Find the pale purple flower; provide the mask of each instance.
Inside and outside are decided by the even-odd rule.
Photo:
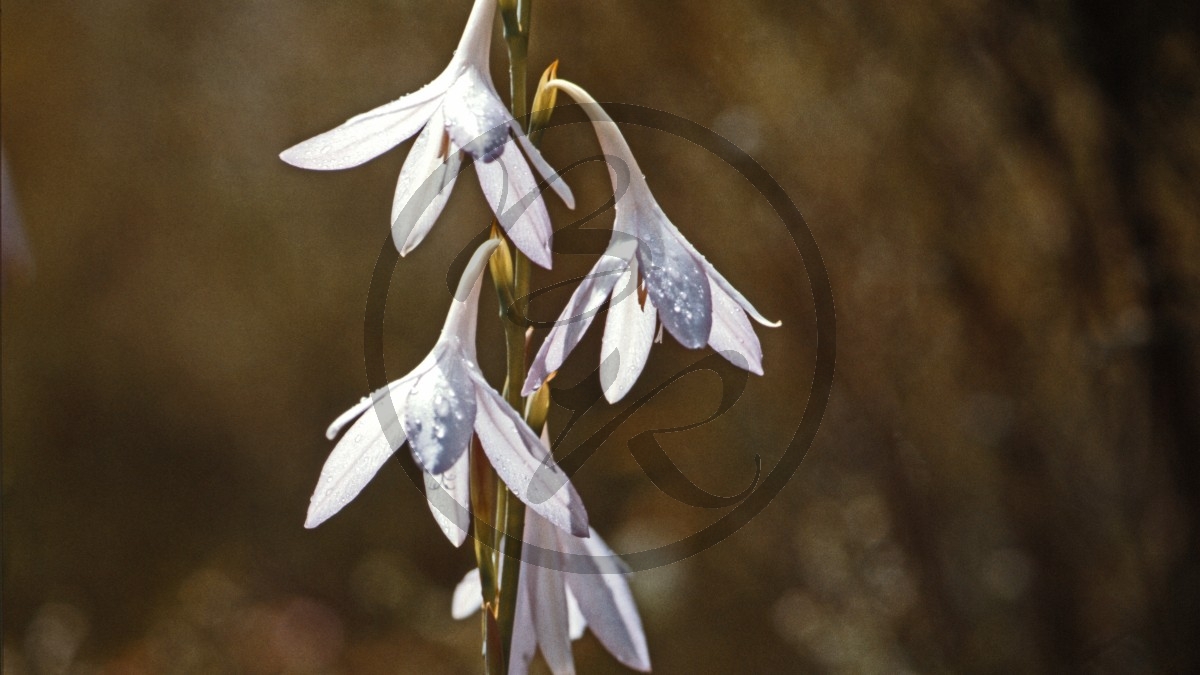
[[[614,404],[626,395],[642,371],[660,324],[686,347],[694,349],[709,345],[737,366],[759,375],[763,374],[761,345],[746,315],[765,326],[779,326],[763,317],[683,236],[667,218],[652,194],[618,126],[585,90],[562,79],[547,83],[570,94],[590,116],[602,149],[608,157],[609,172],[617,198],[612,236],[607,250],[577,288],[535,356],[523,388],[526,395],[538,388],[550,373],[558,369],[580,340],[606,298],[610,303],[602,339],[600,379],[606,399]]]
[[[447,537],[456,545],[463,543],[469,523],[469,445],[476,434],[487,457],[510,490],[530,508],[558,527],[584,537],[588,536],[587,515],[578,494],[536,434],[483,377],[478,366],[475,349],[478,303],[483,271],[499,240],[490,240],[477,249],[464,272],[440,336],[432,351],[412,372],[375,392],[335,420],[326,433],[331,440],[349,423],[350,427],[325,462],[311,501],[305,527],[316,527],[355,498],[389,457],[407,441],[418,465],[427,473],[426,486],[431,508]]]
[[[521,130],[497,94],[489,72],[488,63],[496,0],[476,0],[461,40],[447,68],[429,84],[415,92],[353,118],[338,127],[283,151],[280,158],[297,167],[320,170],[344,169],[357,166],[384,153],[420,131],[400,173],[391,214],[394,241],[402,256],[414,249],[427,234],[445,206],[459,172],[462,152],[472,156],[483,193],[511,240],[533,261],[548,269],[551,265],[550,243],[553,230],[535,178],[523,153],[571,209],[575,206],[571,192]]]
[[[558,530],[535,513],[527,512],[524,533],[525,542],[516,602],[509,671],[513,675],[525,675],[536,651],[540,650],[554,675],[566,675],[575,673],[571,644],[589,628],[609,652],[627,667],[644,672],[651,670],[647,642],[631,591],[625,578],[628,571],[595,531],[585,540]],[[453,594],[452,616],[457,619],[467,618],[482,606],[481,585],[478,568],[465,575]]]

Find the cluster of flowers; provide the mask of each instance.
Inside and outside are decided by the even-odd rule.
[[[545,433],[540,437],[482,376],[476,357],[476,325],[483,270],[501,242],[494,238],[480,247],[467,265],[439,337],[431,352],[413,371],[367,397],[335,420],[326,433],[331,440],[349,426],[325,463],[309,507],[306,527],[316,527],[353,500],[392,454],[406,442],[424,473],[430,507],[441,529],[456,547],[465,541],[471,521],[468,450],[475,436],[498,476],[528,508],[523,539],[532,553],[522,558],[509,671],[524,674],[538,648],[554,673],[574,672],[570,644],[588,627],[617,659],[631,668],[648,672],[650,664],[645,635],[620,561],[589,525],[581,498],[551,456]],[[282,152],[282,160],[301,168],[327,170],[355,167],[418,135],[399,175],[392,211],[393,238],[402,256],[417,246],[433,226],[449,198],[465,153],[472,161],[484,195],[511,242],[541,267],[550,268],[552,226],[533,171],[572,209],[572,191],[544,159],[501,100],[489,74],[488,61],[497,0],[476,0],[463,36],[446,70],[424,87]],[[610,175],[619,198],[609,247],[576,290],[538,351],[522,388],[530,396],[562,365],[605,302],[609,302],[601,349],[601,384],[608,402],[618,402],[633,386],[663,328],[689,349],[710,345],[747,370],[761,375],[761,346],[747,316],[773,326],[683,236],[660,209],[616,124],[586,91],[571,82],[552,78],[543,85],[569,94],[590,116],[603,152],[610,158]],[[482,606],[478,569],[463,579],[454,596],[452,615],[462,618]]]

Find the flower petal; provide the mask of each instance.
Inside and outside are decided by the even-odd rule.
[[[313,529],[335,514],[356,497],[386,461],[405,442],[405,432],[398,419],[403,413],[402,406],[414,381],[412,377],[406,377],[374,392],[367,405],[361,402],[351,409],[362,413],[335,447],[324,464],[308,510],[305,527]]]
[[[682,234],[673,224],[668,221],[665,224],[667,228],[680,242],[700,263],[706,274],[714,284],[722,290],[758,323],[768,327],[777,327],[781,325],[781,321],[771,321],[767,319],[737,290],[716,269]]]
[[[384,153],[418,132],[426,123],[441,103],[441,98],[453,83],[453,73],[448,69],[437,78],[418,91],[351,118],[338,127],[302,142],[282,152],[280,158],[291,165],[306,169],[331,170],[350,168],[359,165]]]
[[[394,242],[401,255],[407,255],[423,240],[443,210],[451,194],[460,170],[461,154],[446,135],[443,116],[439,110],[435,112],[413,145],[400,173],[394,198],[391,217]]]
[[[743,309],[717,284],[715,278],[709,277],[713,301],[713,325],[709,340],[709,345],[736,366],[759,375],[763,374],[761,344]]]
[[[471,371],[476,380],[477,410],[475,428],[485,452],[499,476],[513,493],[530,508],[561,529],[584,537],[587,532],[587,514],[579,496],[563,471],[554,461],[549,451],[524,421],[477,372]]]
[[[531,606],[531,588],[527,573],[531,566],[522,561],[514,618],[514,624],[510,648],[509,675],[526,675],[537,650],[537,639]]]
[[[574,667],[569,630],[569,614],[566,585],[563,574],[560,570],[527,563],[522,569],[522,576],[528,578],[533,622],[539,647],[547,664],[555,675],[574,675]],[[558,551],[556,529],[536,513],[526,513],[525,539],[528,543],[548,551]]]
[[[572,554],[569,568],[581,571],[566,574],[568,588],[578,601],[580,610],[591,630],[610,653],[627,667],[644,672],[650,671],[650,662],[644,630],[631,592],[622,570],[624,566],[598,534],[593,530],[587,539],[574,538],[566,534],[558,534],[564,552]]]
[[[587,627],[586,620],[582,613],[577,600],[572,592],[567,587],[568,617],[568,631],[572,640],[577,640],[582,637]]]
[[[531,365],[523,389],[523,395],[528,396],[536,390],[550,373],[559,369],[569,354],[578,344],[628,264],[627,260],[619,255],[610,247],[578,285],[543,342]]]
[[[540,151],[528,138],[518,124],[514,121],[511,127],[515,136],[530,162],[541,176],[547,181],[549,185],[566,205],[570,209],[575,209],[575,200],[572,192],[564,180],[543,157]]]
[[[471,523],[469,481],[469,452],[464,451],[456,462],[445,472],[436,476],[423,472],[425,483],[427,501],[436,522],[453,545],[457,547],[464,543]]]
[[[475,161],[475,168],[486,199],[510,238],[532,261],[547,269],[551,268],[552,256],[550,246],[553,230],[544,201],[537,187],[537,183],[524,157],[519,151],[515,142],[510,138],[503,144],[503,151],[495,161]]]
[[[619,402],[631,389],[644,367],[653,342],[657,319],[655,305],[650,297],[639,298],[637,286],[637,263],[635,259],[622,275],[614,290],[610,303],[601,348],[600,383],[606,399],[611,403]]]
[[[435,475],[445,473],[460,458],[470,443],[476,412],[476,405],[471,376],[466,365],[468,361],[461,351],[440,341],[433,366],[416,377],[407,395],[401,420],[415,459],[428,472]]]
[[[374,403],[374,397],[363,397],[355,406],[343,413],[331,423],[326,432],[326,436],[328,440],[334,440],[344,427],[347,424],[355,420],[369,407]],[[390,390],[384,388],[375,393],[385,393]]]
[[[482,608],[482,600],[481,579],[479,569],[475,568],[468,572],[459,583],[453,592],[451,614],[453,619],[460,620],[466,618]]]
[[[705,273],[699,262],[692,254],[666,226],[669,222],[656,202],[639,210],[637,214],[637,235],[640,241],[637,252],[645,287],[651,297],[666,328],[683,346],[694,349],[707,345],[712,323],[712,310],[710,290]]]

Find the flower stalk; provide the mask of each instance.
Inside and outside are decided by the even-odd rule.
[[[492,471],[492,501],[476,503],[477,513],[485,514],[491,511],[494,537],[491,548],[477,542],[477,560],[480,564],[482,593],[485,600],[483,622],[486,672],[506,674],[509,668],[513,629],[519,583],[522,540],[525,524],[524,506]],[[506,378],[502,395],[515,410],[525,409],[520,387],[526,375],[526,334],[516,316],[525,316],[524,304],[529,293],[531,272],[530,259],[517,248],[503,244],[496,255],[501,257],[491,267],[493,281],[499,297],[499,313],[505,332]],[[509,58],[511,111],[518,124],[527,124],[527,62],[531,0],[500,0],[499,6]],[[492,237],[504,239],[504,235],[498,227],[493,227]],[[478,482],[482,483],[487,479],[481,475]],[[498,644],[500,653],[494,653]]]

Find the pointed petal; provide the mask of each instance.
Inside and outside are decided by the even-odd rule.
[[[509,138],[504,144],[502,154],[494,161],[475,161],[475,167],[484,195],[500,223],[514,243],[534,262],[547,269],[551,267],[552,255],[550,246],[553,230],[543,199],[537,188],[537,183],[525,159],[520,153],[515,142]]]
[[[762,375],[762,352],[759,340],[743,309],[710,277],[710,287],[713,299],[713,325],[708,344],[733,364],[758,375]]]
[[[443,532],[455,547],[461,546],[465,541],[471,521],[469,485],[469,452],[464,451],[456,462],[443,474],[435,476],[423,472],[428,503],[435,520]]]
[[[695,350],[707,344],[712,322],[711,296],[707,278],[699,262],[664,223],[670,225],[656,202],[637,211],[637,235],[640,241],[637,252],[645,288],[651,297],[666,328],[684,346]]]
[[[437,110],[414,143],[400,173],[394,198],[391,217],[394,241],[401,255],[406,255],[420,243],[430,230],[447,203],[460,170],[460,154],[449,140],[445,130],[443,115]]]
[[[522,574],[529,575],[531,607],[538,645],[547,664],[555,675],[571,675],[575,673],[569,630],[569,612],[564,574],[556,569],[530,564],[523,567]],[[555,527],[534,512],[526,514],[525,538],[529,543],[548,551],[556,551],[558,546]]]
[[[627,667],[644,672],[650,671],[650,661],[644,631],[633,596],[624,575],[618,571],[624,566],[594,530],[588,539],[573,538],[566,534],[558,535],[565,552],[572,554],[571,569],[580,569],[582,573],[567,573],[567,586],[578,601],[580,609],[590,629],[610,653]]]
[[[537,640],[532,611],[529,572],[531,566],[522,561],[514,618],[514,624],[510,650],[509,671],[510,675],[526,675],[537,650]]]
[[[351,118],[338,127],[296,145],[281,153],[280,158],[291,165],[306,169],[325,170],[343,169],[357,166],[384,153],[418,132],[442,102],[441,98],[452,82],[452,74],[448,70],[418,91]]]
[[[637,287],[637,265],[636,259],[622,275],[614,290],[610,304],[601,346],[600,383],[606,399],[611,403],[617,403],[629,392],[643,369],[652,345],[657,321],[656,308],[651,298],[644,297],[644,307],[639,302],[639,295]]]
[[[478,374],[473,373],[476,379],[477,410],[475,428],[484,450],[496,471],[511,491],[530,508],[561,529],[583,536],[587,533],[587,515],[579,496],[563,471],[554,461],[549,451],[524,421]]]
[[[451,614],[453,619],[460,620],[468,617],[481,609],[482,603],[480,570],[476,568],[468,572],[459,583],[453,592]]]
[[[331,423],[326,432],[326,436],[328,440],[334,440],[345,426],[356,419],[369,407],[373,404],[375,399],[372,397],[364,397],[355,406],[343,413]],[[386,392],[389,390],[385,388],[380,390],[380,392]]]
[[[572,192],[564,180],[543,157],[540,151],[528,138],[518,124],[514,121],[511,127],[514,135],[531,163],[537,171],[547,182],[568,208],[575,209],[575,200]]]
[[[778,320],[774,321],[767,319],[710,264],[705,261],[703,263],[710,278],[735,302],[759,324],[769,327],[779,327],[782,322]]]
[[[415,459],[427,472],[436,475],[446,472],[463,454],[470,443],[476,412],[474,389],[465,358],[460,350],[441,342],[435,348],[436,360],[433,366],[415,378],[406,398],[401,420]]]
[[[543,342],[532,363],[523,388],[523,395],[528,396],[536,390],[550,373],[559,369],[567,357],[580,341],[628,264],[627,260],[619,256],[610,247],[579,284]]]
[[[582,613],[577,600],[568,587],[567,591],[568,613],[568,629],[571,640],[577,640],[582,637],[587,627],[586,620]]]
[[[403,413],[402,406],[412,385],[412,378],[405,378],[378,390],[370,399],[367,407],[361,402],[352,409],[363,413],[334,448],[323,467],[308,510],[305,527],[314,528],[335,514],[356,497],[391,455],[404,443],[405,433],[398,420]]]
[[[738,291],[715,268],[682,234],[674,224],[664,218],[663,226],[670,233],[686,248],[699,263],[715,286],[719,287],[723,291],[759,324],[770,327],[777,327],[781,325],[781,321],[771,321],[767,319]]]

